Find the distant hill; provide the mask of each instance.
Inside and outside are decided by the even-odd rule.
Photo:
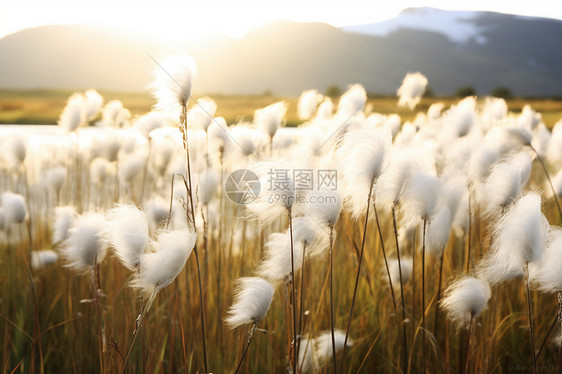
[[[562,21],[483,12],[452,12],[426,8],[413,8],[404,11],[394,19],[368,25],[351,26],[340,29],[321,23],[276,22],[252,31],[240,39],[217,38],[204,44],[194,45],[187,37],[184,44],[174,46],[173,52],[184,51],[196,58],[198,69],[195,90],[200,93],[255,94],[268,90],[277,94],[295,95],[308,88],[324,89],[333,83],[343,88],[352,83],[361,83],[371,92],[393,95],[408,71],[420,71],[428,77],[430,86],[436,94],[451,94],[461,86],[473,85],[479,94],[487,94],[497,86],[507,86],[517,95],[562,95]],[[168,46],[122,33],[111,32],[85,26],[45,26],[22,31],[0,39],[0,88],[90,88],[126,91],[141,91],[150,81],[154,64],[149,55],[158,58],[170,50]]]

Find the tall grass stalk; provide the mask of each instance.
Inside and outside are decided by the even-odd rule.
[[[370,187],[367,200],[367,210],[365,216],[364,227],[360,252],[359,254],[358,265],[355,281],[353,294],[350,309],[346,331],[343,347],[342,358],[342,368],[345,369],[345,361],[346,347],[347,343],[352,320],[353,316],[353,311],[356,298],[359,279],[361,273],[363,256],[367,233],[368,221],[371,202],[372,194],[374,183],[374,177],[371,181]]]
[[[558,314],[559,336],[562,336],[562,292],[557,292],[558,306]],[[558,367],[557,369],[559,374],[562,372],[562,344],[559,344],[557,361]]]
[[[404,292],[404,285],[402,273],[402,269],[398,236],[397,224],[396,219],[395,205],[393,205],[391,209],[396,249],[399,272],[400,286],[401,299],[402,319],[402,330],[404,345],[403,360],[405,372],[409,372],[408,358],[407,338],[406,327],[406,314]]]
[[[422,246],[422,327],[422,351],[423,371],[425,374],[426,370],[426,331],[425,316],[426,312],[425,307],[425,259],[426,237],[426,234],[427,220],[428,219],[424,218],[423,223]]]
[[[391,295],[395,317],[398,323],[398,326],[400,326],[400,321],[397,306],[392,279],[388,265],[388,261],[384,244],[384,239],[381,228],[375,201],[373,203],[373,212],[374,210],[376,224],[384,260],[385,264],[385,268],[387,273],[388,279]],[[402,370],[405,371],[407,364],[407,358],[406,347],[407,343],[404,337],[401,337],[402,347],[401,362]],[[344,347],[345,350],[345,344]]]
[[[544,162],[542,158],[535,148],[532,145],[528,144],[531,149],[535,154],[536,155],[548,181],[557,207],[560,219],[562,222],[562,211],[556,190],[554,187],[548,171]]]
[[[532,313],[532,309],[531,304],[532,304],[530,292],[530,283],[529,276],[528,261],[525,266],[524,273],[524,280],[526,289],[527,303],[528,309],[529,329],[531,346],[533,367],[532,368],[532,373],[536,373],[537,369],[536,359],[536,355],[534,337],[534,333]]]
[[[235,371],[235,374],[237,374],[239,371],[241,367],[245,357],[249,349],[251,343],[254,337],[257,326],[255,322],[250,329],[248,336],[247,343],[243,352],[240,360]]]
[[[292,209],[288,209],[288,216],[290,237],[291,253],[291,293],[292,313],[293,335],[292,350],[293,348],[293,363],[292,361],[293,372],[296,373],[297,364],[298,360],[298,350],[296,350],[297,342],[297,329],[296,308],[295,285],[294,255],[293,224],[292,213]]]
[[[195,217],[195,212],[193,200],[193,188],[191,177],[191,168],[189,150],[189,146],[187,134],[187,102],[182,107],[182,112],[180,124],[180,128],[183,138],[183,145],[186,157],[186,165],[187,181],[186,185],[190,203],[190,208],[191,218],[188,212],[185,213],[189,222],[190,218],[193,226],[193,233],[197,233]],[[203,292],[200,266],[197,244],[196,242],[193,250],[195,254],[198,278],[200,306],[200,312],[202,336],[202,342],[204,361],[204,367],[205,373],[209,373],[208,366],[205,326],[205,316],[203,300]]]
[[[334,248],[333,229],[334,231],[333,223],[329,223],[330,235],[329,239],[330,251],[329,280],[330,302],[330,323],[331,333],[332,353],[333,367],[334,373],[337,373],[336,346],[335,343],[335,331],[334,327],[335,323],[333,300],[333,246]]]

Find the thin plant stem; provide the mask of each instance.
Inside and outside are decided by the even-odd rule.
[[[438,327],[439,325],[438,321],[439,307],[439,303],[441,295],[442,283],[443,266],[444,260],[444,249],[440,257],[440,265],[439,269],[438,286],[436,300],[436,305],[434,321],[434,335],[437,340]]]
[[[96,258],[92,271],[92,279],[91,281],[92,285],[93,299],[96,305],[97,311],[97,325],[99,341],[99,353],[100,369],[100,373],[104,374],[104,358],[103,354],[104,342],[104,334],[105,334],[103,326],[103,308],[100,302],[99,298],[101,294],[101,284],[99,272],[99,264]]]
[[[415,321],[417,312],[416,307],[416,294],[417,296],[416,289],[417,291],[416,283],[417,285],[416,278],[416,268],[417,240],[416,230],[413,231],[412,238],[412,272],[411,276],[412,280],[412,296],[411,313],[411,317],[412,321]]]
[[[471,249],[472,226],[472,222],[471,207],[472,209],[470,187],[469,185],[468,202],[468,214],[469,218],[468,225],[468,232],[467,247],[466,268],[466,272],[468,275],[470,271]]]
[[[195,213],[193,199],[193,191],[191,177],[191,173],[189,149],[189,145],[187,137],[187,109],[186,105],[182,105],[182,114],[181,119],[182,125],[181,129],[183,134],[183,141],[186,158],[186,168],[189,198],[190,202],[191,223],[192,223],[194,232],[196,233]],[[208,369],[208,365],[206,344],[205,321],[205,315],[203,302],[202,287],[201,275],[198,250],[196,243],[193,250],[195,254],[198,276],[200,307],[200,312],[202,336],[202,342],[204,361],[204,367],[205,373],[209,373]]]
[[[529,144],[529,146],[535,154],[541,165],[548,181],[554,197],[559,214],[560,219],[562,220],[562,211],[558,197],[557,193],[552,183],[549,173],[543,160],[539,153],[536,150],[533,146]]]
[[[364,227],[362,240],[361,247],[359,255],[358,264],[352,299],[344,341],[342,357],[342,369],[344,370],[345,361],[346,347],[349,335],[350,328],[353,316],[353,312],[358,286],[361,270],[363,256],[367,233],[368,221],[371,202],[372,192],[374,184],[374,177],[371,182],[367,200],[367,209],[365,217]]]
[[[306,241],[303,245],[303,252],[301,266],[301,271],[300,294],[300,301],[299,308],[300,306],[299,319],[298,334],[299,338],[297,343],[296,352],[298,352],[296,357],[298,360],[298,353],[300,353],[300,348],[302,332],[304,315],[305,308],[304,307],[304,287],[305,267],[305,263]]]
[[[199,294],[201,322],[202,335],[203,347],[204,363],[205,373],[208,373],[207,355],[206,346],[205,320],[205,316],[203,304],[203,297],[202,288],[201,275],[197,245],[195,245],[194,250],[196,261],[198,276]]]
[[[463,371],[464,373],[468,373],[470,361],[469,359],[470,355],[470,342],[471,338],[472,330],[474,315],[475,314],[471,313],[469,324],[466,335],[466,346],[464,364]]]
[[[333,225],[331,222],[329,226],[330,230],[330,258],[329,279],[330,301],[330,318],[331,334],[332,350],[332,354],[334,373],[337,373],[336,358],[335,333],[334,332],[334,319],[333,296]]]
[[[151,137],[149,137],[148,140],[148,150],[147,159],[143,169],[142,179],[141,186],[141,190],[139,199],[139,203],[143,201],[144,194],[145,190],[145,186],[147,178],[148,171],[148,167],[150,160],[152,144]]]
[[[426,235],[427,219],[424,218],[423,222],[422,245],[422,352],[423,372],[426,373],[426,335],[425,312],[425,259],[426,239]]]
[[[133,338],[127,353],[124,360],[122,368],[120,372],[121,374],[125,373],[127,368],[127,364],[131,354],[139,332],[143,328],[144,317],[146,312],[149,308],[152,301],[154,297],[152,296],[146,304],[141,303],[139,314],[135,322],[135,329],[133,333]]]
[[[384,244],[384,239],[382,233],[379,219],[375,201],[373,201],[373,209],[378,232],[386,270],[392,299],[395,316],[398,322],[398,325],[400,325],[400,320],[398,314],[397,305],[391,276],[389,268],[388,261]],[[407,365],[407,355],[403,354],[402,357],[402,364],[401,362],[402,369],[405,369]],[[401,340],[402,341],[403,349],[404,354],[407,351],[406,346],[407,343],[403,336]]]
[[[397,305],[391,277],[389,269],[388,260],[384,244],[384,239],[382,233],[379,219],[375,202],[373,202],[373,210],[375,215],[375,219],[379,236],[382,251],[389,284],[395,314],[397,314]]]
[[[549,337],[557,323],[559,319],[559,318],[558,314],[555,314],[553,321],[547,333],[544,338],[542,343],[536,355],[536,359],[538,360],[547,342]]]
[[[254,323],[251,328],[249,334],[248,340],[240,360],[235,371],[235,374],[236,374],[240,371],[239,370],[248,351],[251,343],[255,334],[255,332],[257,325]]]
[[[525,268],[525,281],[527,301],[528,311],[529,325],[529,329],[531,344],[532,356],[533,362],[532,373],[536,373],[537,366],[536,363],[536,356],[535,349],[533,325],[531,301],[530,290],[530,285],[528,267],[528,263],[526,263]]]
[[[292,212],[289,208],[288,213],[289,227],[291,244],[291,291],[292,307],[293,329],[293,342],[292,346],[293,350],[293,363],[292,361],[293,369],[293,373],[296,373],[296,370],[298,358],[298,353],[296,349],[297,339],[297,328],[296,309],[295,286],[294,253],[293,235],[292,218]]]
[[[408,355],[406,327],[406,314],[404,294],[403,287],[403,281],[402,270],[398,237],[397,225],[396,221],[395,206],[393,205],[391,210],[392,212],[393,225],[395,240],[396,249],[399,272],[400,286],[401,299],[402,319],[402,324],[404,347],[404,352],[402,353],[405,372],[408,372]]]
[[[562,292],[558,291],[560,292],[557,292],[558,306],[558,315],[559,333],[562,337]],[[558,374],[562,373],[562,345],[559,345],[557,363],[557,370]]]

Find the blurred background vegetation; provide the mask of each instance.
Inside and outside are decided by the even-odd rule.
[[[0,90],[0,124],[56,124],[68,98],[75,91],[69,90]],[[269,90],[260,95],[209,95],[218,105],[216,116],[223,116],[229,124],[234,123],[240,120],[251,121],[256,110],[283,99],[289,103],[289,109],[287,113],[287,126],[297,126],[300,122],[297,115],[297,97],[278,96]],[[448,107],[456,103],[460,98],[472,95],[477,93],[472,86],[460,87],[456,93],[456,97],[442,97],[434,96],[429,86],[425,96],[414,111],[397,106],[397,97],[370,94],[367,104],[373,113],[390,114],[395,113],[401,116],[403,121],[413,120],[418,112],[425,112],[433,102],[442,102]],[[541,113],[545,124],[548,128],[552,128],[556,122],[562,118],[562,100],[558,98],[537,98],[513,97],[509,88],[505,87],[499,87],[493,91],[495,96],[505,98],[510,111],[520,112],[525,104],[530,104],[532,108]],[[105,102],[116,99],[122,101],[125,107],[131,111],[133,117],[149,112],[155,100],[146,92],[132,93],[99,90],[100,94],[104,97]],[[336,105],[339,97],[343,92],[342,88],[336,85],[329,85],[323,93],[330,96]]]

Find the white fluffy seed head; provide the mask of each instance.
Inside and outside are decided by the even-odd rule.
[[[332,101],[329,97],[325,97],[323,101],[320,104],[317,111],[316,115],[316,119],[319,120],[323,120],[327,119],[331,117],[334,109],[334,105]]]
[[[196,240],[196,236],[189,229],[182,229],[162,233],[153,245],[155,251],[150,253],[145,253],[140,256],[140,266],[139,271],[135,273],[131,282],[131,286],[140,289],[144,296],[153,299],[158,292],[169,285],[178,275],[184,267],[194,247]]]
[[[189,111],[187,121],[189,128],[200,129],[207,131],[212,122],[217,109],[217,105],[213,99],[205,97],[197,100],[197,104]]]
[[[443,197],[443,189],[440,180],[434,175],[423,172],[414,172],[408,179],[404,186],[401,205],[400,207],[403,214],[405,224],[409,227],[413,227],[417,225],[423,220],[430,222],[435,214],[439,211],[444,202]]]
[[[315,339],[312,339],[307,336],[301,337],[299,348],[299,358],[298,367],[301,373],[308,373],[313,370],[319,370],[315,362],[316,347],[315,346]]]
[[[169,213],[169,208],[170,202],[160,196],[155,196],[146,202],[144,206],[149,223],[149,227],[153,230],[157,229],[161,225],[168,219]]]
[[[500,211],[510,205],[518,196],[521,190],[521,185],[520,172],[516,165],[505,163],[499,163],[495,165],[486,181],[478,190],[478,199],[481,207],[484,213],[489,214]]]
[[[367,96],[365,88],[359,84],[355,84],[350,86],[348,90],[342,95],[339,101],[338,106],[337,114],[344,118],[352,116],[358,113],[362,113],[365,106],[367,100]]]
[[[55,208],[55,219],[53,227],[53,236],[52,241],[53,245],[57,245],[61,243],[68,237],[70,228],[73,224],[76,217],[76,212],[73,206],[63,206]]]
[[[388,260],[389,271],[392,284],[394,290],[400,290],[400,267],[402,271],[402,280],[405,285],[411,278],[413,269],[413,262],[411,257],[402,257],[400,262],[401,266],[399,267],[397,259],[392,258]],[[380,270],[386,272],[384,268]]]
[[[165,113],[160,111],[152,111],[146,114],[145,114],[138,118],[134,121],[133,128],[139,133],[146,138],[148,138],[151,132],[166,125],[168,121],[167,117]]]
[[[272,138],[282,124],[284,118],[288,107],[286,102],[282,101],[270,105],[264,108],[255,111],[254,120],[258,127],[260,129],[268,136]]]
[[[256,277],[239,278],[236,282],[236,288],[233,305],[229,308],[225,321],[228,327],[232,329],[251,324],[256,324],[264,318],[270,306],[273,297],[274,289],[272,285],[264,279]]]
[[[197,70],[196,65],[193,59],[186,55],[178,55],[164,58],[159,63],[153,70],[154,80],[150,87],[158,103],[154,106],[158,109],[175,112],[181,108],[186,106],[191,95],[193,80]]]
[[[489,175],[491,171],[492,166],[498,159],[500,155],[498,148],[485,145],[480,145],[471,155],[469,160],[467,164],[468,168],[468,177],[471,182],[476,183],[484,181]]]
[[[5,220],[7,225],[11,224],[15,224],[22,223],[25,219],[27,212],[26,204],[24,196],[15,193],[9,192],[4,192],[1,196],[1,204],[4,215]]]
[[[307,120],[311,119],[315,112],[318,105],[323,99],[323,95],[319,94],[317,90],[304,90],[300,96],[298,101],[297,108],[298,115],[301,120]]]
[[[42,269],[47,267],[57,262],[58,258],[58,254],[52,250],[42,250],[38,251],[31,251],[31,266],[34,271]]]
[[[57,193],[59,192],[66,179],[67,175],[67,168],[60,166],[54,167],[48,170],[45,177],[47,184],[51,190]]]
[[[445,291],[444,296],[440,303],[443,308],[447,313],[449,318],[460,327],[464,327],[470,323],[471,319],[478,317],[486,308],[491,292],[490,288],[487,282],[481,279],[472,277],[465,277],[450,285]]]
[[[274,163],[260,163],[255,165],[251,168],[259,178],[260,184],[260,191],[256,199],[246,205],[250,216],[257,218],[262,224],[267,224],[284,215],[292,208],[296,198],[296,194],[293,179],[293,169],[287,167],[283,165]]]
[[[397,95],[399,96],[398,106],[406,106],[412,111],[418,103],[419,103],[428,83],[427,79],[424,75],[419,72],[414,73],[408,73],[404,78],[402,84],[397,91]]]
[[[305,213],[320,224],[328,226],[334,226],[337,222],[343,206],[341,195],[337,191],[327,190],[316,190],[309,193],[306,198]]]
[[[540,261],[529,266],[529,274],[531,281],[536,288],[542,292],[552,293],[555,292],[562,292],[562,272],[560,271],[562,268],[562,228],[551,226],[547,239],[547,245]]]
[[[401,200],[407,183],[412,174],[420,169],[411,151],[404,148],[394,148],[391,153],[391,159],[388,167],[385,172],[381,175],[380,179],[376,185],[375,195],[377,203],[389,209],[398,204]]]
[[[307,257],[310,256],[310,257],[322,254],[329,248],[329,230],[318,224],[318,222],[312,218],[307,216],[293,218],[293,235],[294,243],[296,243],[303,248]]]
[[[81,94],[76,93],[70,96],[65,107],[62,112],[59,120],[58,125],[68,132],[75,131],[78,127],[82,126],[87,123],[85,115],[85,97]]]
[[[519,126],[510,125],[505,127],[504,130],[505,142],[513,144],[514,147],[519,147],[524,146],[531,145],[532,139],[532,134],[530,130]]]
[[[337,152],[338,156],[338,164],[339,176],[341,179],[342,191],[345,199],[346,205],[351,211],[354,217],[356,218],[365,213],[367,206],[367,197],[371,188],[377,181],[387,166],[390,158],[391,138],[391,134],[388,128],[384,127],[373,130],[365,131],[361,130],[348,132],[344,137],[340,147]]]
[[[103,235],[113,249],[115,254],[124,266],[133,271],[140,266],[140,259],[148,245],[149,241],[148,232],[148,224],[146,215],[134,205],[120,205],[108,211],[106,216],[108,224],[103,233]]]
[[[451,228],[452,219],[450,211],[447,205],[444,205],[433,217],[427,226],[426,239],[426,252],[437,256],[441,256],[448,241]]]
[[[103,103],[103,97],[94,89],[90,89],[85,92],[84,97],[84,116],[86,121],[91,121],[95,119],[99,113],[102,107]]]
[[[278,281],[282,281],[290,277],[291,269],[291,244],[290,231],[283,233],[271,233],[264,247],[264,258],[258,267],[257,274],[261,277],[273,282]],[[293,246],[294,270],[297,271],[302,265],[303,242],[294,242]]]
[[[108,161],[100,157],[96,157],[90,164],[90,177],[92,182],[96,184],[102,184],[104,183],[109,172],[112,168]]]
[[[26,143],[23,137],[18,134],[14,134],[8,138],[7,145],[7,149],[5,153],[4,153],[6,157],[8,162],[12,168],[17,168],[21,166],[24,162],[27,155],[27,150]]]
[[[120,156],[119,175],[121,181],[126,182],[131,182],[136,176],[140,174],[142,170],[146,163],[145,155],[140,153],[134,153],[127,155],[122,158]]]
[[[105,105],[102,110],[102,119],[101,124],[104,126],[108,126],[116,128],[124,127],[125,124],[127,124],[131,116],[130,112],[124,108],[122,102],[118,100],[112,100]]]
[[[199,175],[198,193],[200,197],[200,201],[202,205],[206,206],[210,203],[218,187],[220,178],[217,172],[212,169],[207,169]]]
[[[492,284],[511,279],[522,275],[526,264],[539,261],[541,256],[545,249],[548,224],[541,211],[541,197],[535,193],[530,193],[517,200],[493,227],[493,240],[491,248],[482,262],[479,271],[482,277]]]
[[[104,258],[107,250],[107,246],[104,240],[102,239],[101,234],[106,224],[104,215],[96,213],[87,213],[78,217],[73,226],[69,231],[69,236],[64,242],[61,251],[68,267],[75,271],[83,273],[91,270],[95,263],[100,263]]]
[[[316,339],[316,353],[318,362],[322,366],[326,365],[332,358],[333,351],[332,346],[331,331],[325,331],[319,335]],[[336,353],[341,351],[344,347],[345,337],[345,332],[341,330],[334,330],[335,349]],[[347,343],[347,347],[351,347],[353,344],[353,339],[348,339]]]

